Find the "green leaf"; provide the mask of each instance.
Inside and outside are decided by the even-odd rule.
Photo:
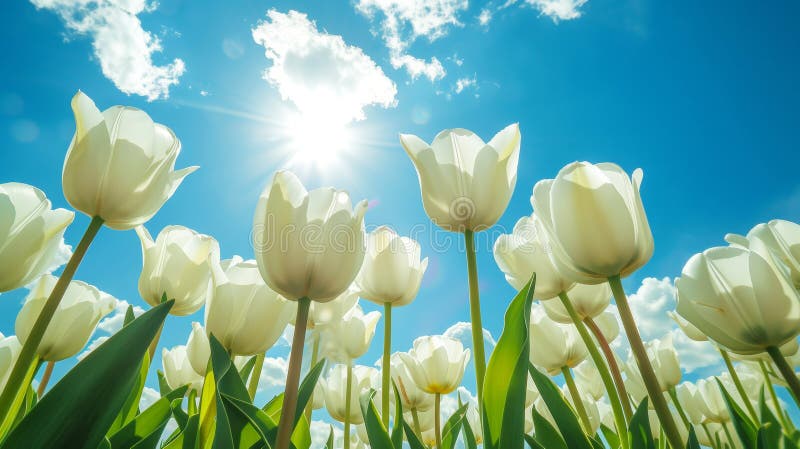
[[[376,392],[373,388],[362,394],[359,401],[364,419],[364,423],[368,436],[369,442],[371,449],[395,449],[387,430],[384,426],[372,400]]]
[[[695,432],[694,427],[693,427],[689,429],[689,434],[687,442],[686,449],[701,449],[701,446]]]
[[[399,391],[393,379],[392,382],[393,393],[395,397],[395,416],[391,436],[392,445],[396,448],[401,448],[403,443],[404,421],[402,406],[402,402],[400,396]]]
[[[134,419],[112,435],[109,439],[110,445],[112,449],[130,448],[156,433],[155,441],[157,444],[163,430],[172,414],[172,401],[182,399],[188,387],[184,386],[171,392],[158,400]]]
[[[548,449],[541,445],[531,436],[526,434],[524,437],[527,444],[529,445],[530,449]]]
[[[301,383],[298,390],[297,406],[295,411],[294,424],[296,426],[298,422],[304,415],[304,411],[308,402],[313,394],[314,389],[325,364],[325,360],[323,359],[317,363],[314,367],[312,367]]]
[[[445,423],[442,429],[442,449],[453,449],[455,445],[462,426],[464,423],[465,415],[468,405],[469,404],[462,404]]]
[[[334,430],[332,425],[330,425],[330,429],[329,436],[326,443],[325,448],[326,449],[334,449]]]
[[[174,302],[170,301],[150,310],[123,328],[83,359],[54,386],[7,437],[1,447],[6,448],[47,449],[62,447],[64,442],[70,442],[75,449],[96,449],[103,439],[119,411],[123,406],[139,374],[139,364],[150,343],[165,319]]]
[[[157,370],[157,374],[159,387],[159,392],[161,396],[168,394],[172,390],[169,385],[164,374],[161,370]]]
[[[629,424],[629,432],[631,440],[631,449],[656,449],[656,445],[651,432],[648,407],[648,399],[646,396],[640,404],[634,413]]]
[[[125,425],[132,421],[139,411],[139,405],[149,369],[150,365],[149,351],[146,351],[140,364],[139,369],[139,375],[134,386],[130,391],[125,403],[109,429],[107,436],[114,434]],[[132,306],[129,306],[128,311],[131,312]],[[126,312],[126,321],[129,315]]]
[[[468,422],[462,425],[463,438],[464,444],[466,449],[477,449],[477,441],[473,431],[470,424]]]
[[[534,438],[539,445],[545,448],[552,449],[568,449],[566,443],[555,427],[534,408],[532,410],[535,434],[534,433]]]
[[[550,412],[563,439],[569,449],[593,449],[592,445],[582,428],[575,413],[571,407],[566,401],[561,392],[549,378],[545,374],[538,371],[533,365],[529,365],[529,371],[540,393],[542,399]]]
[[[248,379],[255,365],[256,359],[257,361],[258,356],[252,356],[239,371],[240,378],[244,380],[243,381]]]
[[[621,444],[618,436],[614,430],[610,428],[603,424],[601,424],[600,429],[604,439],[608,442],[608,445],[612,448],[619,448]]]
[[[757,449],[757,435],[758,431],[756,426],[745,413],[736,403],[722,384],[719,379],[715,379],[724,399],[730,415],[733,426],[741,441],[746,449]],[[746,397],[744,400],[748,400]]]
[[[407,442],[409,443],[410,449],[428,449],[419,439],[419,438],[411,427],[407,422],[403,422]]]
[[[490,357],[484,380],[482,414],[485,449],[520,449],[524,448],[525,405],[524,401],[526,393],[530,346],[529,335],[529,324],[532,299],[536,278],[535,273],[526,287],[519,292],[506,310],[504,329]]]
[[[783,434],[780,423],[777,418],[768,407],[766,403],[764,389],[762,388],[759,398],[759,405],[760,415],[762,422],[762,431],[760,437],[765,442],[761,443],[767,447],[780,447]]]
[[[199,442],[198,435],[199,419],[199,415],[195,414],[190,417],[185,428],[178,431],[176,437],[168,441],[161,449],[197,449]]]

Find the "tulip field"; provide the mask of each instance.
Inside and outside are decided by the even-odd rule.
[[[366,233],[367,200],[354,202],[346,191],[333,188],[305,189],[302,178],[288,169],[275,172],[259,197],[252,199],[252,253],[222,260],[217,239],[174,224],[151,234],[148,223],[197,167],[175,169],[182,143],[172,130],[137,108],[116,105],[103,110],[80,90],[71,100],[76,130],[64,157],[62,189],[73,210],[54,208],[42,189],[15,181],[0,184],[0,293],[26,287],[30,290],[15,319],[15,335],[0,339],[0,449],[310,449],[312,417],[323,412],[342,426],[341,439],[331,427],[325,449],[476,449],[785,449],[800,448],[796,418],[800,401],[800,346],[800,225],[780,219],[756,225],[745,235],[722,235],[729,245],[697,250],[676,279],[677,308],[668,313],[688,339],[713,343],[726,370],[692,382],[682,379],[682,368],[671,338],[645,340],[621,282],[651,260],[655,245],[642,195],[643,171],[628,173],[614,163],[573,162],[539,182],[516,179],[522,136],[519,124],[508,125],[487,141],[467,129],[444,129],[430,141],[405,133],[398,138],[417,174],[422,205],[431,223],[463,240],[470,296],[462,302],[471,319],[471,346],[445,335],[418,335],[408,351],[398,351],[392,340],[393,312],[415,301],[429,263],[418,242],[384,225]],[[55,363],[74,358],[85,348],[99,322],[114,309],[113,299],[95,286],[73,279],[82,261],[92,257],[92,242],[110,229],[136,232],[143,252],[137,292],[150,308],[138,316],[129,307],[123,326],[62,375],[51,378]],[[476,236],[494,226],[506,210],[516,187],[530,192],[531,210],[493,243],[494,261],[517,294],[501,302],[505,319],[497,343],[489,348],[483,332],[481,275],[477,263]],[[265,359],[288,328],[292,334],[284,392],[264,402],[255,396]],[[92,219],[59,276],[46,271],[77,211]],[[156,351],[167,316],[189,333],[186,344]],[[139,407],[147,377],[157,371],[159,397],[148,407]],[[476,398],[460,398],[454,413],[443,410],[443,399],[465,385]],[[372,347],[384,348],[376,368],[355,363]],[[631,347],[626,360],[613,342],[623,335]],[[203,309],[205,322],[191,324],[185,317]],[[361,301],[374,303],[381,311],[364,311]],[[474,367],[474,383],[465,384],[464,374]]]

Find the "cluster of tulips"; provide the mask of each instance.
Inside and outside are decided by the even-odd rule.
[[[292,172],[278,171],[258,199],[252,231],[254,257],[221,260],[217,240],[182,226],[167,226],[154,239],[144,227],[196,167],[174,170],[181,143],[172,131],[136,108],[116,106],[101,112],[81,91],[71,100],[77,129],[64,161],[63,193],[71,205],[92,220],[59,277],[47,274],[74,213],[52,208],[43,191],[20,183],[0,184],[0,292],[28,286],[30,291],[15,321],[16,335],[0,340],[0,448],[308,448],[313,411],[325,407],[329,416],[343,425],[342,447],[383,449],[477,447],[505,449],[695,448],[797,448],[800,436],[775,388],[787,388],[797,403],[800,385],[793,366],[800,364],[800,225],[778,220],[756,226],[747,236],[728,235],[729,246],[709,249],[690,258],[676,282],[678,308],[671,316],[690,339],[715,344],[729,372],[693,383],[681,382],[681,366],[670,338],[643,342],[620,280],[648,262],[655,246],[640,195],[642,171],[627,174],[615,164],[573,163],[533,187],[533,212],[495,242],[494,259],[518,294],[508,303],[503,332],[486,362],[474,235],[493,226],[505,211],[515,186],[521,136],[517,124],[503,129],[487,143],[469,130],[443,130],[430,144],[411,134],[399,138],[417,170],[425,211],[437,226],[465,237],[473,347],[443,335],[418,337],[407,352],[391,352],[391,310],[414,301],[427,267],[417,242],[384,226],[365,233],[366,200],[353,205],[347,192],[326,187],[308,192]],[[112,296],[73,278],[93,239],[103,227],[136,231],[142,243],[143,265],[138,286],[142,298],[151,308],[137,317],[129,307],[123,327],[84,357],[48,390],[54,363],[77,355],[87,344],[100,320],[117,306]],[[141,410],[140,400],[166,315],[187,316],[205,307],[204,324],[193,323],[186,345],[163,349],[159,399]],[[291,325],[293,332],[284,392],[261,406],[254,403],[266,354]],[[384,351],[378,368],[354,364],[371,346],[381,312],[363,312],[359,297],[383,307]],[[442,398],[458,390],[470,359],[475,366],[476,398],[459,398],[455,412],[443,417]],[[631,347],[626,361],[620,358],[611,343],[620,335],[620,321]],[[331,428],[326,448],[340,444]],[[173,432],[164,432],[171,418],[178,424]],[[563,389],[549,377],[563,376]],[[34,381],[42,365],[47,365],[37,385]],[[613,296],[617,314],[608,309]]]

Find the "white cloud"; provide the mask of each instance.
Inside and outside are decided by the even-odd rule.
[[[535,8],[540,11],[540,13],[549,17],[556,22],[560,20],[570,20],[575,19],[581,16],[580,7],[584,5],[588,0],[525,0],[526,4]]]
[[[461,78],[456,81],[455,90],[455,94],[459,94],[468,88],[475,88],[477,84],[477,79],[474,75],[472,78],[467,77]]]
[[[329,422],[318,420],[312,420],[310,425],[311,441],[311,448],[324,448],[327,442],[331,429],[331,425],[333,425],[334,437],[335,442],[337,442],[343,438],[343,431],[337,424],[333,424]],[[356,429],[352,429],[354,433]]]
[[[446,330],[443,335],[452,338],[462,341],[465,347],[472,347],[472,325],[468,322],[457,322]],[[487,329],[483,329],[484,341],[493,347],[496,346],[496,341]]]
[[[159,392],[152,388],[144,386],[142,393],[139,404],[139,410],[145,410],[162,397]]]
[[[284,388],[288,370],[288,361],[284,358],[265,357],[263,366],[258,385],[258,391],[279,387]]]
[[[168,97],[170,86],[177,85],[185,69],[184,62],[177,58],[167,65],[157,65],[152,61],[153,54],[162,51],[160,38],[143,29],[138,14],[152,12],[157,8],[157,3],[144,0],[30,0],[36,7],[56,12],[62,19],[69,30],[81,35],[91,36],[94,53],[100,63],[103,74],[113,82],[116,87],[124,93],[144,96],[150,101]]]
[[[82,352],[75,357],[80,361],[84,359],[87,356],[94,350],[107,340],[110,338],[107,336],[100,336],[91,341],[87,348]]]
[[[251,32],[255,42],[265,47],[265,55],[273,63],[264,73],[264,79],[277,88],[283,99],[291,101],[304,114],[316,117],[339,118],[345,123],[365,118],[364,107],[374,105],[388,108],[396,106],[396,86],[361,48],[349,45],[339,36],[318,30],[316,24],[303,13],[292,11],[284,14],[275,10],[269,10],[265,21],[260,22]]]
[[[487,8],[483,8],[485,9],[482,9],[478,17],[478,21],[481,26],[487,26],[491,20],[493,15],[492,11]]]
[[[428,61],[408,54],[408,48],[418,37],[425,37],[431,42],[447,34],[450,27],[463,26],[457,16],[468,8],[468,0],[359,0],[356,5],[357,10],[373,21],[380,20],[380,33],[390,53],[390,62],[395,69],[405,68],[413,80],[422,75],[432,81],[445,77],[446,72],[440,61],[434,57]]]

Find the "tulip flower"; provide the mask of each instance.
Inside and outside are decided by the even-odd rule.
[[[343,315],[341,320],[325,328],[322,339],[326,342],[324,352],[331,361],[342,363],[348,363],[362,356],[368,350],[375,332],[376,326],[381,314],[376,311],[365,314],[358,304]]]
[[[418,387],[403,359],[399,353],[394,353],[391,357],[391,374],[395,384],[399,392],[402,406],[404,410],[421,412],[427,411],[433,407],[434,400],[434,396],[424,391]]]
[[[210,335],[214,335],[227,350],[236,355],[252,355],[262,353],[275,344],[289,322],[293,307],[284,299],[266,285],[260,275],[255,261],[251,260],[245,261],[236,255],[233,259],[226,260],[221,263],[222,271],[215,280],[214,290],[205,310],[205,322],[206,332]]]
[[[71,281],[37,349],[39,358],[46,361],[59,361],[76,355],[87,343],[99,321],[114,309],[116,302],[113,297],[84,282]],[[24,345],[46,301],[58,280],[55,276],[45,275],[40,278],[27,297],[15,321],[15,331],[20,341]]]
[[[292,423],[290,417],[296,405],[301,363],[309,310],[311,301],[324,302],[333,300],[350,287],[361,267],[365,252],[363,219],[368,203],[364,200],[353,207],[348,193],[330,188],[321,188],[308,192],[296,176],[287,170],[275,173],[270,185],[262,192],[256,210],[252,234],[256,257],[261,274],[268,286],[289,300],[298,302],[295,328],[289,362],[284,399],[275,445],[276,449],[288,449]]]
[[[591,360],[585,360],[576,366],[574,370],[575,380],[580,391],[591,396],[596,400],[601,399],[605,394],[605,388],[596,366],[594,364]]]
[[[481,418],[477,406],[469,406],[466,411],[465,415],[466,419],[466,425],[469,425],[475,439],[475,443],[479,445],[483,444],[483,435]]]
[[[389,408],[390,389],[391,319],[393,307],[407,305],[416,297],[428,262],[427,258],[421,260],[419,243],[407,237],[400,237],[389,227],[381,226],[367,236],[366,252],[364,262],[355,282],[361,297],[384,307],[384,350],[382,364],[381,402],[383,423],[387,427],[390,412]]]
[[[204,377],[196,372],[190,362],[187,352],[187,347],[182,344],[171,349],[162,348],[162,365],[165,379],[170,388],[173,390],[184,385],[189,385],[189,390],[193,390],[199,394],[202,388]]]
[[[581,320],[584,321],[588,318],[596,318],[604,312],[610,303],[611,293],[610,288],[607,283],[594,285],[576,284],[567,291],[571,303]],[[572,324],[573,322],[568,312],[563,304],[559,301],[541,301],[547,315],[554,321],[565,324]],[[537,272],[537,284],[539,278]]]
[[[113,229],[131,229],[150,220],[173,194],[186,176],[199,167],[190,167],[175,171],[174,166],[181,147],[180,141],[170,129],[153,121],[145,112],[132,107],[114,106],[101,112],[90,98],[80,91],[73,97],[71,105],[75,116],[76,132],[65,159],[62,178],[64,195],[72,206],[91,217],[99,217],[105,225]]]
[[[192,330],[188,338],[186,345],[186,353],[188,361],[194,370],[198,375],[205,376],[208,367],[208,363],[211,354],[209,338],[205,330],[201,324],[197,322],[192,322]]]
[[[679,327],[688,338],[694,341],[702,342],[703,341],[708,341],[708,337],[701,331],[691,323],[685,319],[676,312],[672,311],[667,312],[667,313]]]
[[[140,294],[145,301],[152,306],[159,305],[164,294],[175,301],[170,313],[174,315],[182,316],[194,313],[204,305],[209,295],[212,281],[212,274],[219,269],[220,259],[218,243],[212,237],[201,234],[182,226],[169,226],[163,229],[154,241],[145,227],[140,226],[135,229],[141,240],[143,257],[143,266],[138,285]]]
[[[407,353],[399,353],[400,358],[407,368],[418,388],[426,392],[434,395],[434,414],[437,421],[435,428],[437,447],[441,447],[441,428],[439,424],[441,395],[450,393],[458,387],[462,380],[465,368],[470,356],[469,349],[464,350],[463,346],[460,341],[448,337],[435,335],[419,337],[413,343],[413,348]]]
[[[350,288],[333,300],[325,302],[311,302],[309,310],[309,315],[306,328],[314,330],[323,329],[328,326],[337,322],[351,309],[358,303],[359,293],[357,290]],[[292,316],[291,325],[296,325],[295,320],[296,316]]]
[[[591,164],[587,162],[574,162],[563,168],[554,179],[540,181],[535,185],[531,199],[534,211],[540,218],[551,242],[551,257],[556,267],[565,277],[584,284],[597,284],[607,281],[611,288],[627,335],[654,406],[662,422],[666,436],[672,446],[681,447],[683,443],[665,400],[659,392],[656,376],[648,362],[648,358],[620,280],[645,264],[651,258],[654,248],[653,239],[640,195],[642,171],[637,168],[630,177],[618,166],[611,163]]]
[[[464,233],[465,237],[470,290],[470,309],[478,402],[482,397],[483,380],[486,366],[481,317],[476,257],[474,243],[474,232],[487,229],[496,223],[507,207],[516,182],[521,135],[517,124],[513,124],[498,132],[487,144],[473,132],[463,129],[451,129],[440,132],[430,145],[415,135],[401,134],[400,141],[417,170],[424,209],[429,217],[435,224],[448,231]]]
[[[712,248],[691,257],[684,267],[680,278],[676,279],[677,297],[677,312],[715,342],[732,352],[746,355],[767,352],[788,382],[796,402],[800,405],[800,382],[780,351],[780,347],[800,334],[800,295],[793,285],[789,271],[758,239],[752,239],[748,248],[733,246]]]
[[[9,375],[21,349],[21,344],[16,336],[5,337],[0,332],[0,389],[4,388],[8,379]]]
[[[745,237],[730,234],[726,236],[726,240],[734,242],[749,248],[749,242],[755,240],[761,242],[761,247],[775,254],[790,270],[793,283],[796,289],[800,289],[800,225],[789,221],[776,219],[765,223],[759,224],[752,228]]]
[[[562,325],[550,319],[544,312],[541,306],[536,306],[531,310],[530,326],[529,330],[531,343],[530,354],[530,360],[534,365],[543,369],[551,376],[561,374],[563,370],[575,367],[588,356],[587,348],[574,326]]]
[[[73,221],[74,213],[64,209],[52,209],[51,204],[43,192],[35,187],[20,183],[11,182],[0,184],[0,217],[3,217],[4,225],[0,227],[0,292],[10,291],[28,284],[44,273],[53,264],[53,260],[62,242],[65,229]]]
[[[667,392],[679,384],[682,375],[677,352],[674,347],[671,335],[661,339],[653,339],[645,344],[649,360],[655,371],[658,380],[658,384],[661,392]],[[639,369],[633,354],[629,350],[628,360],[625,367],[625,370],[629,378],[634,377],[641,379]]]
[[[379,372],[374,368],[348,363],[334,365],[330,370],[325,380],[324,396],[326,409],[332,418],[344,424],[344,448],[349,447],[350,437],[350,424],[360,424],[364,422],[359,402],[360,395],[371,387],[374,377]]]

